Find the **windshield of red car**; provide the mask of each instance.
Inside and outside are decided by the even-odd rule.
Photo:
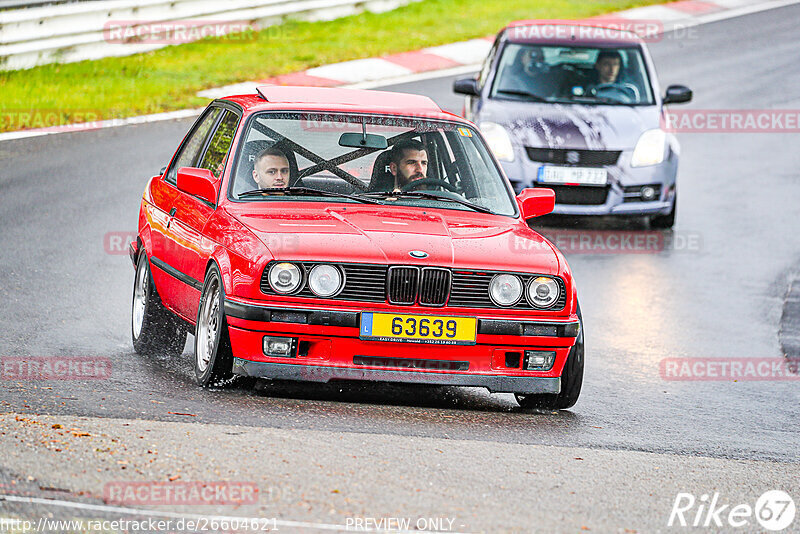
[[[384,201],[398,204],[460,210],[470,210],[463,201],[485,208],[496,214],[513,216],[517,211],[513,194],[476,130],[458,123],[388,116],[331,113],[265,112],[251,118],[242,136],[229,194],[231,199],[252,202],[284,200],[289,196],[298,201],[352,202],[347,198],[317,197],[305,190],[293,196],[291,189],[284,192],[279,190],[295,187],[346,195],[372,195],[399,190],[424,193],[416,197],[399,195]],[[385,149],[369,144],[365,148],[355,147],[365,132],[373,141],[385,139]],[[246,192],[273,189],[282,194],[251,195]]]

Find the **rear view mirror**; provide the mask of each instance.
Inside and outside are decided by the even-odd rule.
[[[553,211],[555,203],[555,194],[552,189],[542,188],[525,188],[517,196],[518,203],[524,220],[548,214]]]
[[[663,104],[672,104],[685,103],[691,101],[693,94],[691,90],[687,87],[682,85],[670,85],[666,90],[663,100]]]
[[[177,188],[181,191],[199,198],[213,205],[217,204],[216,203],[219,190],[220,180],[214,177],[213,173],[207,169],[184,167],[180,167],[177,173]]]
[[[478,88],[477,80],[473,78],[462,78],[454,81],[453,87],[453,91],[458,94],[462,94],[470,96],[479,96],[480,92]]]
[[[384,136],[375,134],[355,133],[343,133],[339,139],[339,145],[343,147],[379,149],[380,150],[385,149],[389,146],[387,140]]]

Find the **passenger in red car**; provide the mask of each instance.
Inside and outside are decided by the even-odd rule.
[[[289,186],[290,170],[289,161],[285,154],[279,149],[272,147],[260,152],[256,157],[253,172],[253,177],[259,188],[267,189],[270,188],[281,188]]]
[[[427,178],[428,160],[427,152],[424,145],[419,141],[407,139],[399,142],[393,146],[391,154],[391,160],[389,166],[391,174],[395,177],[395,189],[399,189],[411,182],[417,180]]]

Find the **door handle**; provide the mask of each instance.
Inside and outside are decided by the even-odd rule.
[[[169,218],[166,227],[168,229],[177,211],[177,209],[178,208],[174,207],[170,210],[169,214]]]

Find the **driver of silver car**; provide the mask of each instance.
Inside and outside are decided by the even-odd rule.
[[[587,89],[588,91],[597,86],[601,85],[618,83],[618,80],[622,64],[622,58],[619,52],[612,50],[604,50],[599,53],[594,66],[594,76]]]
[[[428,158],[426,148],[421,142],[411,139],[407,139],[398,142],[392,148],[389,166],[389,170],[394,177],[395,182],[394,189],[397,190],[414,181],[427,178],[428,164]]]

